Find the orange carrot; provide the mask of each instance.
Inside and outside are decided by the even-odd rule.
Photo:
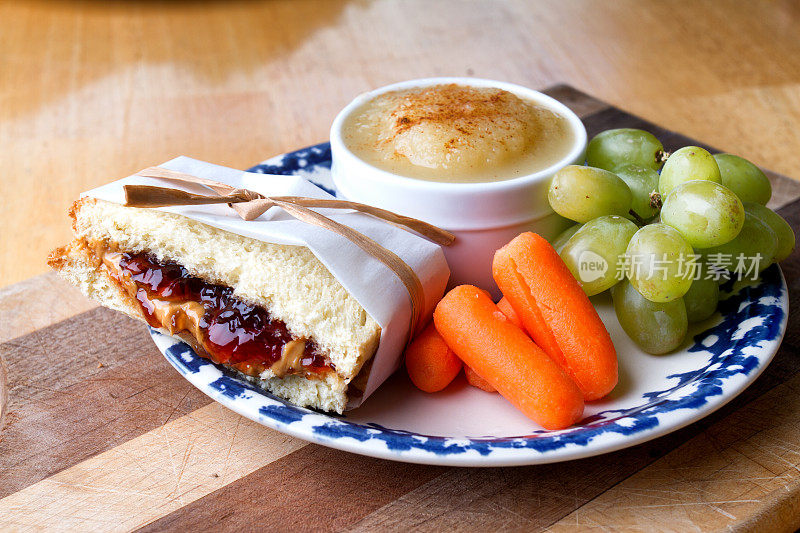
[[[412,381],[417,387],[425,392],[437,392],[447,387],[459,373],[462,367],[462,362],[450,349],[431,323],[418,335],[406,349],[405,354],[405,363],[408,374]]]
[[[574,379],[587,401],[602,398],[614,388],[618,379],[616,351],[606,329],[585,293],[551,245],[539,235],[530,232],[521,234],[495,253],[493,264],[493,274],[495,281],[518,315],[529,335],[563,370]]]
[[[523,328],[523,325],[518,315],[507,299],[504,297],[499,300],[497,304],[498,307],[509,320],[515,325],[520,328]]]
[[[494,393],[498,391],[488,382],[481,377],[472,369],[468,366],[465,365],[464,368],[465,376],[468,383],[474,387],[478,388],[487,392]]]
[[[530,418],[548,429],[561,429],[571,425],[581,418],[584,405],[581,393],[575,384],[522,330],[511,323],[484,292],[474,286],[462,285],[451,290],[438,304],[434,313],[434,320],[437,330],[456,355],[488,382],[502,395]]]

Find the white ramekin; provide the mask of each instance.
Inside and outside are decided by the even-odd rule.
[[[337,115],[331,128],[332,176],[338,191],[346,198],[423,220],[453,232],[457,239],[455,244],[444,249],[451,271],[450,286],[472,284],[499,295],[491,274],[491,263],[495,251],[521,232],[532,231],[551,239],[571,223],[554,213],[548,204],[547,193],[551,176],[566,165],[583,163],[587,139],[586,131],[579,117],[559,101],[537,91],[514,84],[484,79],[442,77],[412,80],[385,86],[358,96]],[[541,171],[505,181],[477,183],[448,183],[419,180],[394,174],[378,168],[362,160],[347,148],[343,140],[342,129],[346,119],[353,111],[377,95],[390,91],[450,83],[478,87],[493,87],[508,91],[522,98],[547,107],[565,117],[573,132],[575,143],[562,160]]]

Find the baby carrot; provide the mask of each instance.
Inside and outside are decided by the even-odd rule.
[[[507,299],[503,296],[497,304],[498,307],[505,316],[515,325],[520,328],[523,328],[523,325],[518,315]]]
[[[528,334],[577,384],[587,401],[602,398],[614,388],[618,380],[616,352],[608,333],[588,298],[555,250],[545,239],[536,234],[528,232],[521,234],[495,253],[493,264],[493,276],[498,286],[518,314]]]
[[[478,388],[487,392],[493,393],[497,391],[492,385],[481,377],[473,370],[468,366],[465,365],[464,368],[465,376],[468,383],[474,387]]]
[[[406,349],[405,354],[405,363],[408,374],[413,383],[424,392],[437,392],[447,387],[458,374],[462,367],[462,362],[450,349],[431,323],[418,335]]]
[[[474,286],[462,285],[451,290],[438,304],[434,313],[434,320],[437,330],[448,345],[463,362],[473,369],[527,416],[547,429],[561,429],[571,425],[581,418],[584,406],[582,394],[575,384],[522,330],[511,323],[484,292]]]

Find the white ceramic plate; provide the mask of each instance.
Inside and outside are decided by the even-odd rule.
[[[401,369],[359,408],[339,417],[296,407],[257,388],[196,355],[186,343],[150,330],[155,342],[173,366],[200,390],[237,413],[279,431],[327,446],[375,457],[418,463],[467,466],[501,466],[548,463],[591,456],[632,446],[676,430],[709,414],[732,399],[757,378],[776,353],[786,327],[788,307],[787,287],[778,266],[768,267],[759,281],[728,288],[717,314],[694,327],[681,349],[669,355],[655,356],[644,353],[633,344],[619,325],[608,297],[592,299],[619,352],[620,382],[608,398],[587,405],[584,420],[577,426],[561,431],[542,430],[498,395],[472,388],[461,377],[439,394],[427,394],[415,389]],[[253,171],[274,174],[301,174],[335,195],[330,178],[330,153],[327,143],[275,158],[255,167]]]

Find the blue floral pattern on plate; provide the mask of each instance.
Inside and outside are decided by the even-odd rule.
[[[643,393],[638,405],[598,412],[584,419],[579,426],[559,431],[537,430],[524,435],[471,438],[432,436],[379,425],[348,420],[347,416],[330,415],[291,405],[195,354],[188,344],[150,329],[153,339],[170,363],[189,381],[216,401],[259,423],[294,436],[331,447],[377,457],[412,462],[469,466],[496,466],[556,462],[604,453],[641,443],[684,426],[710,413],[734,397],[755,380],[776,353],[786,327],[788,304],[786,285],[779,267],[775,264],[764,271],[760,280],[735,288],[727,284],[728,297],[720,302],[720,320],[695,336],[686,351],[698,354],[696,367],[665,375],[662,386]],[[252,168],[253,172],[276,174],[300,174],[329,192],[336,194],[330,176],[330,146],[324,143],[274,158]]]

